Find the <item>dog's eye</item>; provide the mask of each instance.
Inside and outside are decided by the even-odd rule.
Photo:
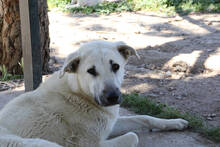
[[[119,65],[114,63],[113,65],[112,63],[112,71],[116,73],[119,69],[121,67]]]
[[[95,66],[94,66],[86,71],[88,72],[88,73],[94,76],[97,76],[98,74],[96,71]]]

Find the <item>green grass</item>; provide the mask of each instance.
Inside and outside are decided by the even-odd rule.
[[[60,10],[64,10],[65,6],[71,2],[71,0],[47,0],[48,5],[49,9],[58,8]]]
[[[17,75],[7,74],[7,76],[6,77],[2,77],[0,73],[0,81],[7,81],[19,79],[23,79],[25,77],[22,75]]]
[[[93,13],[104,14],[109,14],[115,12],[132,11],[133,11],[133,7],[132,3],[131,3],[127,1],[117,2],[106,2],[100,3],[95,6],[84,6],[68,9],[64,7],[71,2],[69,1],[71,0],[48,0],[48,6],[50,10],[54,8],[58,8],[57,9],[65,12],[80,13],[89,14]]]
[[[218,0],[133,0],[134,8],[136,10],[140,10],[155,11],[164,12],[168,14],[173,14],[177,13],[182,14],[187,14],[191,12],[220,12],[220,1]]]
[[[153,11],[161,13],[165,13],[169,15],[175,15],[176,13],[183,14],[187,14],[191,12],[220,12],[220,1],[218,0],[124,0],[120,2],[106,2],[99,4],[95,6],[84,6],[76,8],[66,9],[65,6],[70,3],[70,0],[48,0],[49,9],[56,8],[58,8],[58,10],[76,13],[83,13],[87,14],[94,13],[105,14],[109,14],[114,12],[133,11]]]
[[[123,101],[121,106],[129,109],[130,110],[135,112],[136,113],[144,115],[149,115],[161,118],[173,119],[176,118],[182,118],[188,121],[189,123],[189,129],[191,129],[193,131],[198,132],[204,136],[214,141],[219,142],[220,142],[220,127],[214,128],[211,127],[207,124],[203,118],[196,115],[187,113],[183,113],[174,108],[163,104],[159,104],[154,101],[151,100],[146,97],[142,96],[137,95],[139,94],[134,93],[133,94],[129,94],[123,95]]]
[[[5,81],[18,79],[22,79],[23,77],[23,75],[15,75],[8,73],[7,69],[5,65],[1,65],[0,68],[0,81]],[[24,70],[24,65],[23,60],[22,58],[21,63],[18,64],[21,66],[22,70]]]
[[[217,128],[204,128],[201,133],[202,134],[206,137],[210,139],[211,140],[218,142],[220,142],[220,127],[215,127]]]

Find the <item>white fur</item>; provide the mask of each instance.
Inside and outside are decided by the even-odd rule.
[[[176,129],[183,129],[187,126],[188,122],[181,119],[168,120],[145,116],[119,117],[119,105],[103,107],[95,103],[93,97],[98,96],[103,90],[106,83],[111,84],[119,88],[120,88],[123,79],[124,69],[126,61],[117,50],[117,46],[122,43],[116,43],[101,41],[95,41],[83,45],[79,50],[74,53],[69,55],[61,71],[54,73],[45,83],[41,84],[39,88],[32,92],[26,93],[16,98],[4,107],[4,108],[0,113],[0,146],[33,147],[56,147],[63,146],[68,147],[72,146],[83,147],[135,147],[138,143],[138,138],[136,134],[130,131],[134,129],[146,127],[151,128],[157,128],[165,130]],[[76,73],[66,73],[64,70],[68,63],[77,58],[81,59]],[[89,67],[95,64],[100,75],[95,78],[90,75],[86,72]],[[116,73],[110,72],[110,68],[109,61],[110,59],[116,62],[120,65],[120,70]],[[123,134],[124,135],[108,140],[109,135],[116,136]]]
[[[104,1],[112,2],[116,2],[121,0],[72,0],[71,3],[72,4],[68,6],[68,8],[80,6],[94,6],[98,4],[99,3],[106,2]],[[77,5],[74,5],[75,4]]]

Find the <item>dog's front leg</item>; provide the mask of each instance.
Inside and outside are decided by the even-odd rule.
[[[138,143],[138,137],[135,133],[131,132],[127,133],[121,136],[108,140],[106,140],[100,143],[100,147],[136,147]]]
[[[113,130],[110,135],[111,136],[117,136],[125,133],[128,132],[144,128],[152,129],[157,128],[155,129],[166,130],[181,130],[187,127],[188,126],[188,122],[186,120],[180,119],[162,119],[153,117],[146,115],[137,115],[135,116],[125,116],[119,117],[119,118],[114,126]]]
[[[1,133],[0,140],[0,147],[63,147],[55,143],[51,142],[41,139],[32,139],[26,138],[28,139],[23,138],[13,135],[2,135]]]

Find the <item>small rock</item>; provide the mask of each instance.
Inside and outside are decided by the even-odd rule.
[[[154,70],[156,67],[156,66],[152,64],[150,68],[150,69]]]
[[[138,89],[134,89],[133,93],[134,92],[135,93],[139,93],[142,92]]]
[[[144,68],[139,68],[137,69],[141,72],[145,72],[148,71]]]
[[[210,117],[216,117],[216,114],[214,113],[210,115],[212,116]]]
[[[210,121],[212,121],[214,119],[210,117],[205,118]]]
[[[142,32],[139,31],[135,32],[135,34],[142,34],[140,33]]]
[[[183,97],[187,97],[187,95],[188,94],[184,93],[180,95]]]
[[[206,50],[209,52],[213,52],[215,50],[211,49]]]
[[[104,40],[108,40],[108,38],[107,37],[103,37]]]
[[[174,20],[175,21],[182,21],[184,19],[182,17],[178,16],[176,16]]]
[[[147,66],[144,64],[142,64],[136,67],[140,68],[145,68]]]
[[[212,118],[216,117],[216,114],[214,113],[210,114],[207,115],[207,116]]]
[[[0,91],[4,91],[10,89],[10,88],[7,84],[3,83],[0,83]]]
[[[169,71],[168,70],[165,74],[165,78],[168,78],[172,76],[172,73]]]
[[[159,96],[159,95],[151,93],[152,94],[147,94],[147,96],[152,97],[154,98]]]
[[[182,61],[179,61],[177,62],[172,65],[174,73],[175,72],[187,72],[189,68],[188,64]]]
[[[168,91],[172,91],[176,89],[175,87],[170,87],[169,86]]]
[[[181,96],[177,96],[176,99],[181,100],[183,98]]]
[[[163,92],[159,92],[160,95],[164,95],[164,93]]]
[[[210,22],[208,22],[208,25],[212,25],[213,24],[210,20]]]

